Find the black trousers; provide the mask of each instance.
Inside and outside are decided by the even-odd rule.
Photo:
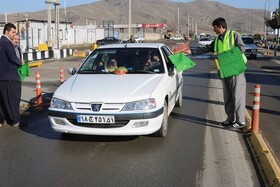
[[[0,123],[3,123],[5,119],[7,123],[11,125],[15,124],[19,122],[20,122],[20,111],[19,111],[21,96],[21,82],[19,81],[14,81],[0,80]]]

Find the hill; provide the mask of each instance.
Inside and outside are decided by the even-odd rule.
[[[174,2],[166,0],[142,0],[140,1],[132,1],[132,23],[167,23],[168,29],[177,30],[178,26],[178,21],[177,16],[179,11],[179,29],[181,33],[187,33],[187,28],[188,22],[191,30],[194,30],[195,21],[197,24],[197,29],[198,33],[203,32],[208,32],[213,33],[211,24],[214,19],[218,17],[223,17],[227,19],[228,27],[243,33],[261,33],[264,29],[264,9],[250,9],[236,8],[216,1],[200,0],[195,0],[191,2]],[[102,25],[104,21],[113,20],[115,24],[128,24],[128,0],[102,0],[97,2],[70,7],[66,8],[66,17],[63,8],[60,8],[60,20],[63,21],[67,20],[73,22],[73,25],[86,25],[86,19],[94,19],[98,25]],[[47,20],[47,11],[45,10],[34,12],[28,12],[29,19]],[[9,21],[22,20],[22,17],[12,16],[14,17],[9,17]],[[53,11],[52,19],[55,20],[54,11]],[[0,20],[4,20],[4,14],[0,18]]]

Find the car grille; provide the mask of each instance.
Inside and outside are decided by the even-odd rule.
[[[121,110],[124,104],[122,103],[102,103],[102,106],[99,112],[101,112],[112,111],[117,112]],[[92,111],[91,104],[93,103],[72,103],[72,108],[73,106],[74,111],[80,112],[85,111]]]
[[[129,120],[116,120],[114,124],[101,124],[85,123],[78,123],[76,119],[68,119],[69,122],[76,126],[82,127],[93,128],[113,128],[122,127],[128,124],[129,122]]]

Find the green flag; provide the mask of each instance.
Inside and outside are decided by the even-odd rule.
[[[187,69],[194,67],[197,64],[191,60],[191,59],[187,57],[182,53],[178,53],[176,54],[171,55],[168,57],[172,60],[171,61],[175,66],[178,71],[181,72]]]
[[[18,67],[18,71],[21,81],[23,81],[25,77],[30,75],[29,66],[28,62],[25,62],[24,65],[22,65],[19,69]]]
[[[243,73],[246,69],[247,58],[245,57],[244,59],[244,54],[242,53],[238,47],[233,47],[233,48],[227,51],[221,53],[217,55],[218,60],[219,62],[220,70],[220,74],[221,78],[225,78],[234,76]]]

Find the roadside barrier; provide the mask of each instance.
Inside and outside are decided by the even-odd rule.
[[[269,44],[265,53],[265,55],[269,55],[270,54],[269,49]]]
[[[54,52],[52,50],[48,51],[42,51],[32,50],[27,51],[29,52],[24,52],[23,55],[23,59],[26,61],[33,61],[52,58],[54,57]]]
[[[264,181],[266,187],[267,186],[280,187],[280,168],[279,163],[273,152],[268,144],[264,138],[263,138],[261,133],[259,129],[259,121],[260,99],[260,94],[261,86],[257,84],[256,86],[255,84],[254,96],[252,113],[251,128],[251,134],[249,138],[249,144],[252,150],[252,152]]]
[[[41,61],[32,61],[34,62],[29,62],[28,64],[29,68],[32,67],[37,67],[42,65],[44,63]]]
[[[54,58],[59,59],[68,57],[73,55],[73,49],[55,49],[43,51],[33,50],[29,49],[29,51],[27,52],[23,52],[23,57],[24,61],[29,61],[27,62],[40,60]]]
[[[38,72],[36,72],[36,106],[40,105],[41,103],[42,105],[42,99],[41,88],[40,77],[40,73]]]
[[[64,73],[64,68],[61,67],[60,70],[60,83],[62,84],[64,81],[64,76],[65,78]]]
[[[256,86],[255,84],[254,97],[253,103],[252,118],[252,132],[257,133],[259,132],[259,117],[260,101],[260,90],[261,88],[259,84],[257,84]]]
[[[79,51],[75,50],[74,52],[73,50],[73,57],[86,57],[88,55],[86,51]]]
[[[183,52],[189,48],[188,43],[179,43],[177,44],[176,44],[172,46],[170,47],[172,48],[170,48],[173,53],[178,53]]]
[[[54,58],[58,59],[65,58],[69,56],[72,56],[73,54],[73,49],[55,49],[53,50],[54,56]]]

